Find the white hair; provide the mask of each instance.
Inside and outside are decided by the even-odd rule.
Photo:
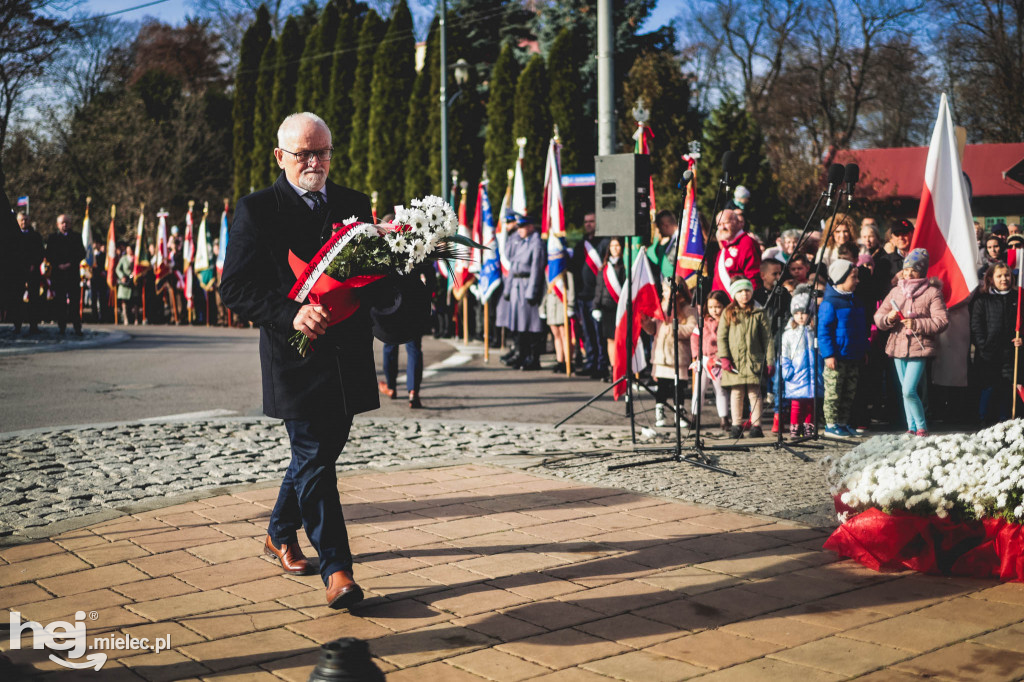
[[[307,122],[321,126],[327,131],[330,136],[330,130],[324,120],[314,113],[308,112],[298,112],[289,115],[283,120],[278,129],[277,134],[279,148],[283,148],[285,144],[285,139],[286,131],[299,121]]]

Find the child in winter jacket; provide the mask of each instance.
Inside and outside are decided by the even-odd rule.
[[[886,353],[893,358],[897,374],[900,381],[909,433],[924,436],[928,435],[923,404],[917,392],[918,385],[924,375],[926,359],[938,353],[937,337],[948,327],[949,320],[939,281],[927,278],[929,255],[925,249],[917,248],[907,254],[896,284],[876,311],[874,318],[876,326],[883,331],[893,330],[887,342]]]
[[[652,376],[656,379],[655,410],[656,426],[666,426],[667,403],[671,401],[677,412],[681,413],[682,397],[686,391],[680,393],[679,405],[675,405],[675,388],[677,380],[685,386],[688,368],[691,362],[689,338],[697,325],[695,310],[691,306],[690,292],[684,280],[678,278],[674,305],[672,300],[670,283],[667,279],[662,281],[664,290],[662,308],[665,315],[664,322],[645,316],[640,320],[643,330],[654,337],[652,345]],[[679,319],[677,336],[673,334],[673,318]],[[679,373],[676,373],[677,353]]]
[[[824,412],[827,434],[839,436],[855,436],[860,434],[849,425],[860,369],[867,351],[869,333],[865,311],[861,303],[853,295],[859,281],[858,269],[847,260],[837,259],[829,266],[828,273],[831,284],[827,284],[825,295],[818,312],[818,334],[820,354],[824,359],[825,400]]]
[[[748,279],[736,278],[729,284],[729,292],[733,300],[723,313],[718,329],[719,352],[723,386],[731,388],[732,427],[730,431],[730,438],[742,438],[744,396],[750,401],[750,437],[756,438],[764,436],[760,424],[763,402],[761,391],[761,378],[767,366],[767,358],[772,356],[773,340],[771,336],[767,317],[763,309],[755,308],[753,300],[753,285]]]
[[[982,291],[977,294],[971,304],[971,340],[975,348],[974,363],[977,378],[981,388],[978,407],[980,424],[987,426],[997,421],[1005,421],[1011,417],[1011,398],[1015,399],[1012,387],[1013,380],[1014,348],[1021,346],[1022,340],[1014,335],[1017,310],[1017,293],[1012,272],[1006,263],[996,262],[985,273]]]
[[[790,422],[790,435],[794,437],[802,435],[812,436],[816,433],[814,402],[823,395],[822,375],[820,357],[817,369],[814,360],[814,331],[809,311],[810,301],[810,291],[802,291],[794,295],[790,307],[792,317],[782,335],[781,364],[780,371],[783,382],[783,397],[791,399]]]
[[[722,313],[730,303],[727,293],[716,289],[708,295],[703,323],[703,350],[701,346],[701,326],[699,325],[693,330],[691,338],[691,352],[694,362],[691,368],[696,372],[696,358],[702,358],[703,369],[698,386],[698,382],[695,374],[691,407],[691,413],[695,421],[697,411],[700,409],[709,381],[712,385],[716,398],[717,413],[720,419],[722,432],[728,433],[730,428],[728,417],[729,401],[727,393],[721,383],[721,368],[718,358],[718,350],[717,331]]]

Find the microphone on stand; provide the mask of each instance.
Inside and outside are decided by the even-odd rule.
[[[693,176],[693,172],[690,170],[686,170],[683,174],[681,179],[677,187],[679,189],[685,189],[692,180]]]
[[[854,188],[859,180],[859,166],[853,162],[845,166],[844,179],[846,187],[847,208],[851,207],[853,198]]]
[[[833,164],[829,166],[828,175],[828,185],[826,195],[827,200],[826,207],[831,207],[834,199],[836,195],[836,191],[844,181],[845,173],[845,167],[841,164]]]
[[[729,150],[724,153],[722,159],[723,180],[722,181],[725,186],[727,193],[729,189],[729,182],[730,174],[734,175],[738,173],[738,155],[735,151]]]

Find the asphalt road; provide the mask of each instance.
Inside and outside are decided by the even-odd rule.
[[[133,338],[113,346],[57,352],[0,356],[0,432],[39,427],[114,422],[192,414],[253,416],[262,414],[257,331],[219,328],[158,326],[120,327]],[[400,350],[399,394],[393,401],[382,397],[382,408],[370,414],[380,416],[554,424],[608,385],[593,380],[552,375],[551,371],[523,372],[503,368],[492,350],[490,362],[484,364],[481,343],[461,347],[451,342],[424,337],[423,344],[426,372],[422,388],[424,410],[409,410],[404,377],[405,352]],[[629,425],[622,405],[606,396],[571,420],[573,424]],[[381,378],[380,343],[376,343],[377,373]],[[640,426],[650,421],[649,412],[637,418]],[[553,355],[547,355],[544,366],[553,366]]]

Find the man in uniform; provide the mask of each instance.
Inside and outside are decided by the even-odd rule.
[[[527,371],[540,370],[540,357],[544,349],[545,336],[540,314],[540,308],[547,285],[545,270],[546,264],[546,251],[532,218],[516,214],[518,243],[508,251],[510,262],[508,288],[504,294],[509,304],[509,330],[517,336],[518,359],[512,366]]]
[[[58,231],[48,238],[46,246],[46,257],[51,267],[51,285],[54,292],[55,315],[60,335],[65,334],[68,318],[72,322],[74,333],[80,337],[82,334],[79,304],[81,284],[80,271],[80,263],[86,257],[81,235],[70,230],[67,216],[61,213],[56,220]]]
[[[283,419],[290,438],[291,459],[269,522],[264,552],[277,558],[286,572],[306,575],[313,570],[301,551],[295,535],[301,526],[318,554],[329,608],[352,607],[364,595],[353,577],[353,563],[338,489],[335,465],[348,438],[354,414],[379,408],[370,321],[365,304],[349,317],[329,327],[329,312],[324,306],[295,302],[287,295],[297,279],[288,264],[289,250],[308,263],[332,234],[331,226],[354,215],[362,222],[372,223],[370,197],[327,180],[333,150],[331,131],[316,114],[302,113],[289,115],[280,126],[275,157],[283,172],[273,185],[239,200],[231,229],[221,287],[223,301],[232,311],[260,325],[260,350],[265,414]],[[314,341],[313,349],[303,358],[288,342],[295,330]]]
[[[18,212],[16,219],[20,231],[17,235],[16,260],[17,297],[12,304],[12,314],[15,334],[19,334],[24,321],[28,321],[30,334],[38,334],[40,282],[40,266],[44,257],[44,243],[41,235],[31,227],[24,212]]]

